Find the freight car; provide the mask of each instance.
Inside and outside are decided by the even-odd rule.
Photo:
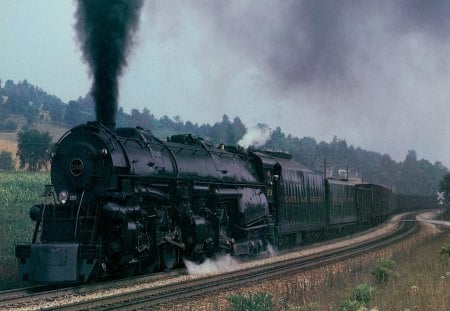
[[[269,243],[279,247],[295,245],[350,228],[365,228],[384,220],[395,203],[389,190],[373,184],[357,185],[351,182],[329,179],[313,172],[284,153],[220,146],[216,148],[202,139],[189,135],[176,135],[163,141],[153,136],[150,131],[139,128],[116,128],[112,125],[99,122],[90,122],[72,129],[57,142],[51,155],[51,175],[52,185],[46,186],[44,203],[31,207],[30,216],[36,223],[31,243],[21,243],[16,246],[20,275],[23,280],[46,283],[85,282],[106,274],[123,276],[151,272],[158,269],[172,269],[181,263],[183,258],[198,261],[218,254],[227,253],[238,256],[253,256],[266,251]]]

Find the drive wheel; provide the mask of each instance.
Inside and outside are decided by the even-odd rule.
[[[95,284],[103,274],[104,274],[105,270],[102,266],[106,267],[103,262],[99,261],[97,261],[92,271],[87,280],[89,282],[87,283]]]
[[[149,274],[155,272],[158,266],[158,260],[155,258],[150,258],[152,259],[145,260],[142,265],[143,269],[141,271],[144,273]]]
[[[174,269],[177,265],[179,261],[179,249],[175,246],[167,243],[163,245],[162,244],[160,251],[161,257],[161,261],[165,269],[169,270]]]
[[[131,277],[135,275],[137,270],[137,266],[135,263],[131,263],[122,266],[121,269],[120,273],[122,277]]]

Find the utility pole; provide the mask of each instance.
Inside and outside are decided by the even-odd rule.
[[[326,158],[324,158],[323,164],[324,165],[319,167],[323,167],[323,175],[325,179],[327,176],[327,170],[328,166],[327,165]]]

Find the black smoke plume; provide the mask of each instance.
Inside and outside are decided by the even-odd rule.
[[[136,32],[138,24],[140,10],[143,4],[143,0],[77,0],[76,21],[75,27],[83,54],[84,60],[88,63],[93,80],[91,91],[95,104],[97,120],[106,123],[114,123],[118,104],[118,79],[127,63],[126,59],[132,45],[132,36]]]

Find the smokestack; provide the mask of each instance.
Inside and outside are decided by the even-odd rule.
[[[143,0],[77,0],[76,23],[75,27],[84,60],[88,63],[93,82],[91,88],[91,93],[94,99],[97,121],[110,125],[115,123],[115,117],[118,105],[118,79],[127,63],[126,59],[133,44],[132,37],[137,30],[140,10],[143,4]]]

